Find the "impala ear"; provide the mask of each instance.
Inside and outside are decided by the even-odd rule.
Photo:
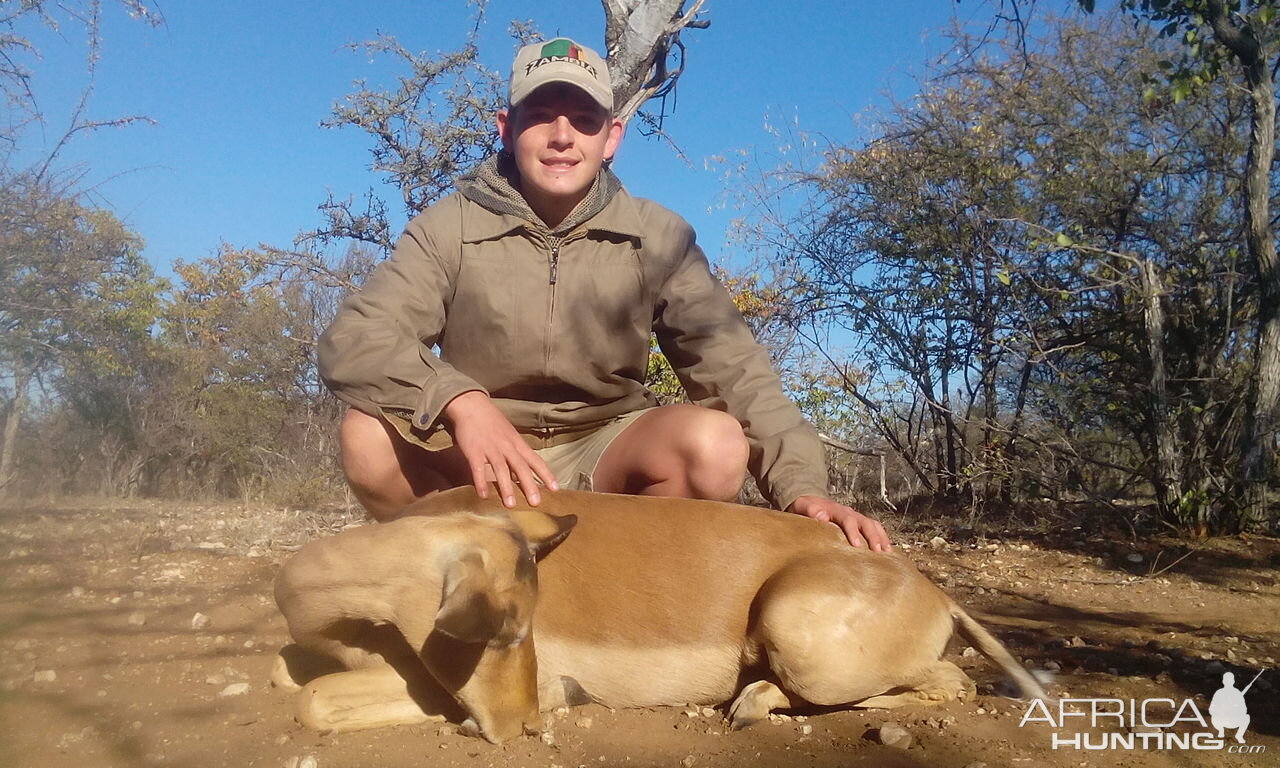
[[[566,538],[578,521],[576,515],[553,516],[534,509],[515,509],[507,513],[523,534],[528,544],[529,549],[535,560],[539,560],[548,554]]]
[[[443,587],[443,598],[435,618],[434,629],[461,642],[472,643],[487,642],[495,636],[502,627],[506,617],[504,612],[498,609],[490,598],[493,584],[478,553],[470,552],[456,559],[447,567]]]

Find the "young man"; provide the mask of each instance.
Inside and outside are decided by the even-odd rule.
[[[595,52],[564,38],[524,47],[516,57],[509,87],[509,107],[496,116],[504,150],[458,181],[456,191],[411,220],[394,253],[342,307],[319,343],[320,372],[329,388],[352,407],[343,421],[340,439],[343,468],[355,495],[376,519],[388,520],[416,497],[472,482],[483,497],[494,482],[505,504],[514,505],[516,486],[536,506],[543,487],[733,500],[750,470],[767,498],[780,508],[839,525],[853,544],[885,552],[890,544],[881,524],[827,498],[824,452],[816,433],[784,394],[777,376],[723,287],[715,280],[687,222],[659,205],[629,196],[607,166],[621,142],[624,125],[613,117],[612,89],[606,64]],[[655,334],[694,404],[661,407],[643,384],[651,332]]]

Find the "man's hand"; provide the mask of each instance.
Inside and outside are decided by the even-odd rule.
[[[443,413],[445,425],[469,466],[477,493],[482,498],[487,498],[489,485],[489,469],[497,484],[503,504],[509,508],[515,505],[513,474],[530,505],[536,506],[541,502],[536,477],[550,490],[558,490],[558,484],[550,468],[522,438],[509,421],[483,392],[470,391],[456,397],[445,406]]]
[[[839,526],[851,544],[856,547],[868,546],[874,552],[888,552],[891,548],[890,540],[881,523],[833,500],[815,496],[801,496],[790,505],[787,511]]]

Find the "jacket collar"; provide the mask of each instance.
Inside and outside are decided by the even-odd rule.
[[[503,237],[519,230],[531,230],[535,225],[514,214],[494,212],[462,195],[462,241],[469,244]],[[637,240],[643,239],[640,213],[636,202],[625,189],[619,189],[604,209],[575,230],[601,231]]]

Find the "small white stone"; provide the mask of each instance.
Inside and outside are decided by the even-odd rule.
[[[972,658],[978,656],[978,651],[972,647],[967,646],[962,650],[961,656],[965,658]]]
[[[575,722],[576,726],[583,729],[590,729],[593,723],[593,719],[588,716],[580,716]]]
[[[546,746],[555,746],[555,738],[551,731],[545,729],[540,735],[540,739]]]
[[[936,536],[930,540],[929,544],[932,549],[936,550],[945,549],[948,543],[942,536]]]
[[[243,695],[249,692],[251,686],[247,683],[242,682],[228,685],[218,693],[219,697],[226,697]]]
[[[130,625],[137,626],[142,626],[147,623],[147,619],[144,613],[138,612],[134,612],[128,616],[127,620]]]
[[[879,738],[881,744],[903,750],[908,749],[912,742],[912,736],[907,730],[897,723],[889,722],[884,724],[880,727]]]
[[[208,628],[211,623],[211,619],[206,615],[196,611],[191,620],[191,628],[194,630],[202,630]]]
[[[804,735],[808,735],[812,734],[813,730],[813,725],[806,724],[801,727],[801,733]]]
[[[72,588],[70,592],[71,596],[77,598],[82,597],[86,594],[86,590],[82,586],[77,586]]]
[[[700,713],[703,717],[710,718],[714,717],[716,713],[714,709],[710,707],[704,707],[700,709]]]
[[[37,683],[48,682],[54,682],[57,677],[56,671],[51,670],[36,671],[33,677],[33,681]]]

